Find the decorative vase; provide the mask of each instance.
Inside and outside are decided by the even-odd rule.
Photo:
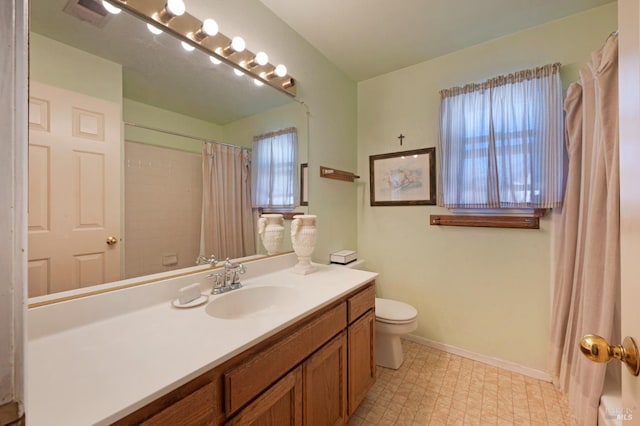
[[[262,243],[267,251],[268,255],[276,254],[280,252],[280,248],[284,237],[284,220],[282,214],[263,214],[258,220],[258,232],[261,237]]]
[[[304,275],[309,274],[315,270],[311,263],[311,256],[314,250],[316,242],[316,215],[295,215],[291,225],[291,239],[293,248],[298,258],[298,262],[294,267],[294,272]]]

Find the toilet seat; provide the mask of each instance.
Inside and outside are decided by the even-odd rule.
[[[376,321],[388,324],[404,324],[414,322],[417,316],[417,311],[413,306],[399,301],[380,298],[375,298],[375,307]]]

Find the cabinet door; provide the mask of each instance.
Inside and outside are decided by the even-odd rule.
[[[347,419],[347,342],[345,332],[342,332],[331,341],[320,349],[303,364],[304,386],[304,424],[310,426],[329,426],[345,424]]]
[[[355,411],[375,381],[376,374],[375,353],[375,316],[374,311],[370,311],[348,327],[348,374],[349,416]]]
[[[277,382],[255,400],[244,408],[238,414],[224,424],[231,425],[279,426],[298,426],[302,425],[302,367],[298,367]]]

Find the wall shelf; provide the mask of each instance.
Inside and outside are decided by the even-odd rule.
[[[507,228],[526,229],[539,229],[539,216],[500,216],[444,215],[430,215],[430,225],[435,226],[452,226],[475,227]]]
[[[353,182],[361,177],[353,173],[323,166],[320,166],[320,176],[326,178],[344,181]]]

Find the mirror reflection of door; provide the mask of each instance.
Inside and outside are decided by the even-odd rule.
[[[120,106],[117,104],[31,81],[29,109],[29,297],[94,285],[120,279],[120,172],[121,139],[120,134]]]

